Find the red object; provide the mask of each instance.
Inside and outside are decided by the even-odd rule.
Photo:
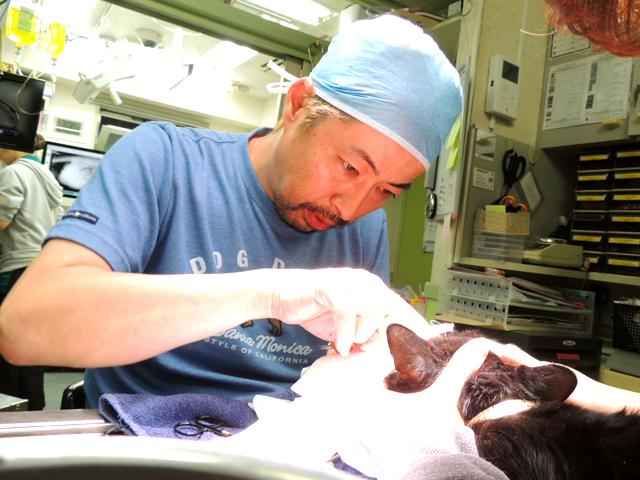
[[[555,357],[559,360],[572,361],[579,361],[580,359],[580,355],[576,353],[569,353],[557,352]]]
[[[575,34],[587,37],[592,43],[617,55],[624,56],[640,56],[640,0],[545,0],[549,8],[548,15],[549,23],[559,28],[565,27]]]

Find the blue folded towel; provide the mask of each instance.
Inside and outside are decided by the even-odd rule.
[[[165,396],[161,396],[146,394],[103,394],[99,400],[99,412],[105,419],[118,426],[127,433],[132,435],[171,438],[185,438],[175,433],[175,426],[180,422],[192,422],[200,416],[209,416],[214,417],[222,422],[225,430],[234,433],[247,427],[257,420],[257,416],[247,403],[225,397],[208,394],[180,394]],[[189,438],[206,440],[216,438],[215,433],[205,431],[202,436]]]

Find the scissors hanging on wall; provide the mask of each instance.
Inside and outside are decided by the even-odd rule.
[[[504,184],[500,197],[493,202],[494,205],[505,205],[507,212],[511,212],[528,211],[528,205],[520,201],[516,195],[511,193],[513,186],[523,178],[527,170],[527,159],[523,155],[519,155],[514,149],[509,149],[503,154],[502,164],[503,180]]]

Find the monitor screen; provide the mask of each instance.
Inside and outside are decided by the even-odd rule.
[[[103,156],[102,152],[78,147],[49,142],[45,146],[43,156],[44,164],[48,166],[50,170],[63,188],[64,195],[68,197],[76,197],[81,188],[93,177]]]
[[[45,83],[41,80],[0,72],[0,147],[8,149],[26,152],[33,152],[37,127],[43,106],[43,95]]]

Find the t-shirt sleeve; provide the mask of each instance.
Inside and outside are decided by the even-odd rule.
[[[156,246],[170,201],[173,175],[172,148],[177,131],[171,124],[150,122],[138,127],[114,145],[104,157],[95,175],[81,191],[77,199],[58,224],[50,232],[46,240],[55,238],[70,240],[89,248],[107,261],[114,271],[131,272],[143,272]]]
[[[372,243],[373,246],[369,260],[368,270],[382,278],[387,285],[390,283],[389,248],[386,214],[382,211],[380,212],[381,218],[379,223],[380,227]]]
[[[0,171],[0,220],[7,222],[11,222],[22,205],[24,198],[24,188],[17,175],[13,170],[14,169],[6,168]]]

